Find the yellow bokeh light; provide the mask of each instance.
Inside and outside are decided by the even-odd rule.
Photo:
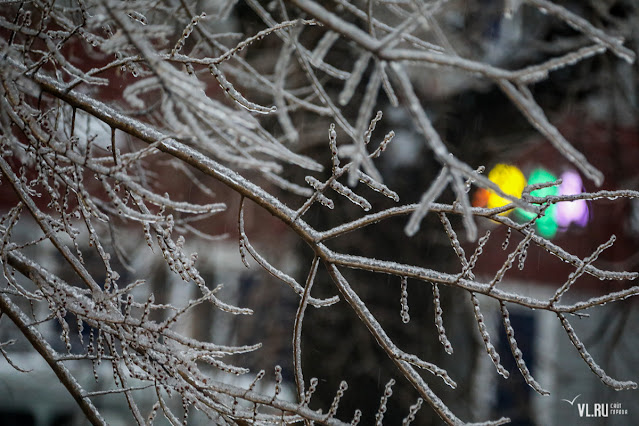
[[[495,183],[503,192],[514,197],[521,198],[522,192],[526,185],[526,180],[523,173],[518,168],[514,166],[503,164],[498,164],[489,172],[488,179]],[[487,207],[490,208],[494,208],[501,207],[510,203],[510,201],[498,195],[491,190],[488,198]]]

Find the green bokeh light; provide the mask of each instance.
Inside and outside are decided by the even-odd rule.
[[[546,238],[551,238],[555,236],[557,232],[558,226],[555,218],[557,205],[553,204],[545,210],[545,215],[536,221],[537,230],[540,235]],[[533,171],[530,175],[527,184],[529,185],[556,181],[557,177],[544,169],[538,168]],[[539,197],[544,197],[558,194],[558,186],[552,186],[532,191],[530,196]],[[537,216],[533,213],[517,208],[516,211],[517,215],[525,220],[530,220]]]

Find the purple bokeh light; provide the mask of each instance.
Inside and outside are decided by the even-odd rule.
[[[558,203],[556,213],[556,220],[558,225],[563,228],[567,228],[573,222],[582,227],[586,225],[589,217],[588,212],[588,207],[585,200],[576,200],[574,201],[567,201]],[[562,183],[559,187],[559,195],[572,195],[581,193],[583,186],[581,178],[577,172],[571,170],[565,172],[561,175]]]

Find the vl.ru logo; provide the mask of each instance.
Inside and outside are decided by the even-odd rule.
[[[595,418],[606,418],[610,415],[628,415],[628,409],[623,409],[621,403],[617,402],[615,403],[577,403],[578,413],[580,417]],[[574,407],[575,402],[581,395],[581,393],[571,400],[561,399]]]
[[[578,403],[577,406],[580,417],[593,417],[597,418],[609,416],[609,403],[593,403],[591,408],[591,404],[587,403]]]

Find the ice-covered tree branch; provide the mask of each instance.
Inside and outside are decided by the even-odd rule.
[[[512,20],[522,9],[548,14],[584,39],[549,57],[526,45],[521,61],[510,63],[463,50],[462,36],[442,13],[455,2],[319,2],[308,0],[274,1],[266,7],[257,1],[188,2],[38,1],[0,5],[0,188],[3,197],[0,214],[0,313],[10,319],[24,339],[43,358],[92,424],[104,424],[98,399],[121,395],[135,423],[152,423],[159,414],[173,424],[188,423],[191,406],[202,412],[212,424],[300,424],[355,424],[368,415],[381,425],[396,387],[407,385],[416,404],[404,407],[403,425],[414,421],[424,401],[447,425],[464,423],[438,391],[440,385],[464,387],[459,377],[401,338],[371,300],[380,276],[387,277],[399,315],[393,318],[401,328],[415,327],[412,290],[425,288],[432,301],[438,351],[453,355],[451,327],[443,327],[450,314],[441,294],[449,290],[468,311],[484,354],[504,378],[509,376],[502,359],[511,355],[523,380],[540,395],[549,394],[543,378],[534,378],[524,356],[511,309],[548,311],[593,373],[613,389],[636,389],[635,381],[613,379],[597,364],[574,329],[570,315],[586,316],[585,310],[638,295],[639,286],[603,291],[595,296],[575,292],[575,283],[587,276],[603,280],[633,281],[639,274],[600,264],[598,258],[615,244],[615,236],[608,236],[586,255],[577,254],[535,231],[535,224],[556,204],[584,200],[594,203],[639,198],[633,189],[586,191],[576,194],[535,196],[533,192],[559,183],[535,184],[514,195],[483,174],[486,165],[469,162],[442,131],[424,97],[423,81],[440,72],[455,74],[460,87],[496,88],[529,126],[551,144],[559,156],[600,187],[605,177],[592,158],[562,134],[533,87],[596,57],[633,62],[636,55],[612,24],[606,26],[547,0],[510,1],[498,16]],[[322,382],[309,375],[304,337],[318,315],[343,307],[387,359],[377,414],[338,409],[356,388],[340,378],[329,403],[320,408],[312,397]],[[547,298],[525,295],[505,284],[515,266],[523,271],[532,246],[574,268]],[[256,365],[249,360],[265,351],[262,333],[230,335],[229,322],[262,326],[257,299],[268,307],[270,316],[287,318],[290,365]],[[405,136],[391,128],[398,123],[412,132],[422,163],[434,165],[431,178],[414,182],[418,196],[404,199],[406,190],[394,187],[392,176],[403,172],[385,160]],[[213,251],[228,253],[231,245],[235,258],[263,278],[256,286],[220,281],[205,269]],[[401,220],[401,230],[392,234],[398,245],[409,249],[393,259],[384,257],[376,245],[348,246],[350,237],[390,229]],[[443,241],[456,269],[425,265],[410,252],[420,237]],[[505,260],[486,277],[475,272],[495,234],[483,226],[506,229]],[[488,322],[488,301],[497,306],[510,353],[500,353]],[[505,204],[492,208],[471,206],[473,186],[503,198]],[[295,269],[282,254],[289,237],[312,257],[297,256]],[[107,387],[94,391],[67,366],[87,370],[95,380],[107,380]],[[506,215],[518,208],[534,217],[522,222]],[[209,309],[203,333],[192,322]],[[209,249],[222,239],[229,243],[223,248]],[[5,360],[10,347],[0,344]],[[503,424],[508,418],[480,423]],[[228,275],[240,283],[240,272]]]

